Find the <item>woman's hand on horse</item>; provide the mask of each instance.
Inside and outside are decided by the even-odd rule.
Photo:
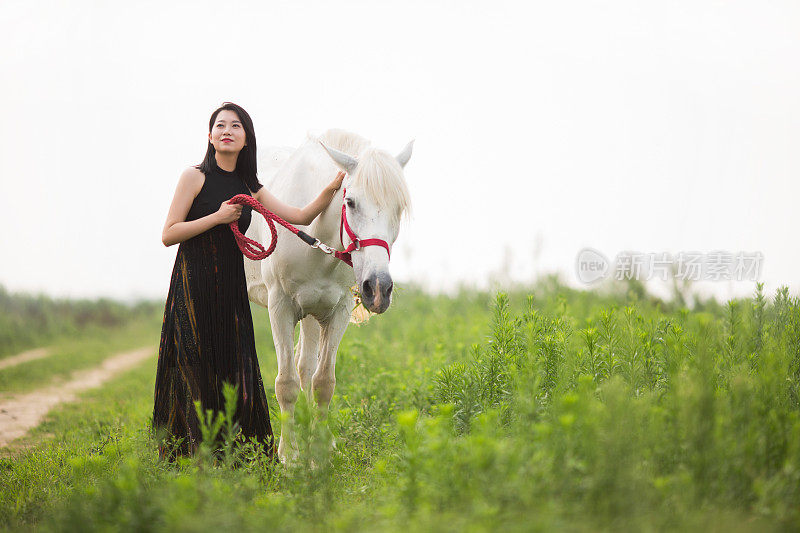
[[[220,224],[228,224],[237,220],[240,218],[243,206],[240,204],[230,204],[228,200],[221,204],[217,214]]]
[[[342,183],[345,176],[346,175],[344,171],[339,171],[333,181],[329,184],[329,188],[334,191],[338,190],[341,186]]]

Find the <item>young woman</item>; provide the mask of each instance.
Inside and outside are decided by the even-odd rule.
[[[251,208],[227,202],[237,194],[250,194],[269,210],[293,224],[307,225],[328,205],[345,176],[341,171],[314,201],[302,208],[286,205],[268,192],[257,180],[256,139],[251,117],[239,106],[228,101],[210,115],[207,154],[201,164],[186,169],[180,177],[162,234],[164,246],[179,244],[164,313],[155,386],[153,424],[154,429],[180,440],[177,447],[171,448],[161,441],[159,455],[173,460],[172,450],[179,455],[188,455],[195,451],[201,439],[193,401],[200,400],[203,410],[224,410],[222,387],[225,381],[238,386],[237,418],[245,438],[255,437],[268,454],[275,453],[266,397],[256,355],[253,327],[246,287],[243,258],[228,224],[237,220],[240,231],[245,232],[251,220]]]

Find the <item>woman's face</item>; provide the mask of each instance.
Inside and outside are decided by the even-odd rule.
[[[224,109],[217,114],[215,121],[209,134],[209,140],[218,152],[238,153],[245,145],[246,141],[244,128],[238,116],[234,111]]]

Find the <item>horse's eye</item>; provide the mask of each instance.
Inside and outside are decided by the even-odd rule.
[[[349,198],[346,198],[346,203],[348,207],[352,209],[355,207],[355,203],[353,199]]]

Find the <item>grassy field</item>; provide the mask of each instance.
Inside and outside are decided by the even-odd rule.
[[[723,305],[701,301],[690,310],[650,298],[636,284],[605,293],[574,291],[548,279],[531,289],[492,294],[466,290],[454,297],[432,297],[413,289],[398,290],[391,311],[347,332],[337,358],[337,386],[328,420],[320,421],[302,400],[297,413],[300,455],[296,465],[275,467],[247,448],[226,448],[216,462],[208,449],[176,465],[159,463],[150,430],[155,359],[83,397],[81,402],[59,407],[27,439],[36,445],[0,460],[0,527],[13,530],[257,530],[380,531],[461,530],[796,530],[800,522],[800,302],[785,290]],[[276,432],[281,424],[272,389],[276,366],[265,310],[253,307],[258,350]],[[157,343],[159,323],[152,319],[119,333]],[[75,340],[75,354],[93,340]]]
[[[108,331],[117,328],[126,329],[132,321],[143,321],[163,313],[163,303],[143,301],[132,305],[127,305],[107,299],[87,300],[54,299],[44,295],[34,295],[10,293],[0,283],[0,359],[26,349],[45,345],[58,341],[74,341],[79,339],[104,337]],[[6,384],[0,383],[0,391]]]

